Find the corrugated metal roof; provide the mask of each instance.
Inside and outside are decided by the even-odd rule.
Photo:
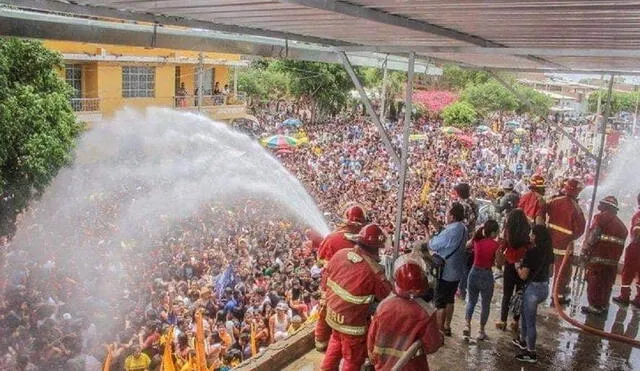
[[[619,0],[464,0],[460,1],[440,0],[358,0],[342,1],[320,0],[291,0],[275,1],[253,0],[98,0],[84,2],[89,5],[134,12],[127,18],[147,22],[151,19],[160,19],[160,23],[183,25],[195,20],[203,28],[219,29],[221,25],[245,32],[302,41],[347,48],[359,47],[363,51],[375,51],[399,54],[414,51],[421,57],[430,57],[453,61],[467,66],[532,70],[620,72],[640,72],[640,2]],[[14,5],[41,8],[51,10],[54,0],[0,0]],[[86,15],[105,15],[104,8],[86,6],[82,11],[77,6],[73,12]],[[551,56],[546,50],[554,51]]]

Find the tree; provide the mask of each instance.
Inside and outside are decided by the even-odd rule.
[[[529,113],[538,116],[544,116],[548,115],[549,111],[553,104],[553,100],[548,96],[539,92],[532,88],[521,85],[516,85],[517,91],[531,103],[531,107],[521,100],[518,100],[519,107],[516,109],[518,113]]]
[[[270,67],[285,74],[289,77],[289,92],[294,97],[309,104],[312,112],[312,121],[316,121],[318,114],[323,115],[332,115],[338,113],[346,106],[349,97],[349,93],[353,88],[352,82],[346,71],[341,65],[328,63],[290,60],[279,60],[273,62]]]
[[[453,126],[461,128],[468,127],[475,121],[476,117],[476,112],[473,106],[467,102],[456,102],[446,107],[442,112],[442,116],[445,124],[451,126]]]
[[[484,84],[490,80],[490,76],[487,72],[462,69],[456,65],[450,64],[452,65],[445,65],[443,69],[442,82],[451,89],[458,90],[463,90],[470,84],[475,85]]]
[[[247,93],[253,100],[264,101],[283,98],[288,95],[289,87],[289,76],[268,65],[265,68],[261,63],[256,66],[252,66],[242,71],[238,76],[238,89]]]
[[[611,115],[614,115],[620,112],[635,112],[636,100],[637,102],[639,92],[625,92],[613,91],[611,98]],[[588,99],[588,110],[593,113],[597,112],[598,100],[601,96],[601,113],[605,113],[608,96],[608,92],[605,90],[598,90],[591,94]]]
[[[519,107],[519,103],[516,97],[500,83],[494,79],[478,85],[468,85],[461,94],[461,99],[471,104],[477,113],[483,116],[493,112],[503,112],[514,111]]]
[[[57,72],[62,66],[62,60],[60,55],[43,47],[40,42],[0,38],[0,231],[0,235],[11,235],[15,230],[15,222],[17,215],[25,209],[31,199],[40,195],[62,167],[70,163],[76,139],[83,127],[77,122],[69,101],[72,94],[71,88],[61,79]]]
[[[447,91],[437,90],[433,90],[427,91],[422,90],[414,92],[413,97],[413,101],[418,105],[422,106],[428,111],[434,113],[439,113],[447,106],[456,101],[457,97],[454,93]]]

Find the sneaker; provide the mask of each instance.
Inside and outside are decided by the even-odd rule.
[[[488,339],[488,337],[486,333],[484,332],[480,332],[476,339],[478,341],[483,341]]]
[[[526,342],[514,338],[513,340],[512,338],[512,344],[519,348],[521,350],[525,350],[527,349]]]
[[[630,300],[627,298],[621,297],[623,296],[620,296],[612,298],[612,301],[618,304],[623,305],[628,305],[630,304]]]
[[[463,337],[468,338],[470,337],[470,330],[471,329],[467,328],[463,330]]]
[[[537,356],[535,352],[531,352],[526,350],[516,356],[516,359],[519,361],[529,363],[537,363]]]
[[[497,321],[495,324],[496,328],[503,331],[506,329],[506,323],[501,321]]]
[[[445,336],[450,337],[452,336],[452,332],[451,328],[447,328],[449,329],[444,329],[443,332]]]

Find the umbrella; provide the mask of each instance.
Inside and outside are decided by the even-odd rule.
[[[275,135],[265,139],[263,142],[264,145],[270,148],[283,148],[294,147],[297,145],[298,141],[294,138],[282,135]]]
[[[293,151],[289,149],[283,148],[282,149],[278,149],[276,152],[276,154],[288,154],[293,153]]]
[[[527,131],[525,129],[521,128],[516,128],[515,131],[515,133],[519,135],[523,135],[526,134]]]
[[[518,122],[514,121],[509,121],[505,123],[505,127],[511,128],[515,128],[519,126],[520,124]]]
[[[427,140],[428,136],[425,134],[412,134],[409,136],[409,140],[412,141],[420,141]]]
[[[534,151],[539,154],[545,155],[549,154],[550,150],[547,148],[538,148]]]
[[[448,126],[446,126],[441,128],[441,132],[447,134],[458,134],[462,133],[462,130],[459,129],[454,127]]]
[[[475,130],[478,133],[486,133],[490,131],[491,130],[488,126],[484,125],[480,125],[476,127]]]
[[[282,125],[287,126],[293,126],[297,127],[302,125],[302,122],[298,119],[290,118],[283,121]]]
[[[467,135],[458,135],[456,136],[459,141],[468,146],[472,146],[476,144],[476,140],[472,137]]]

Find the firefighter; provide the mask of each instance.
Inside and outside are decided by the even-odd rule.
[[[345,222],[340,228],[326,236],[320,244],[318,251],[318,259],[324,266],[332,258],[337,251],[354,247],[357,235],[361,229],[365,222],[365,211],[359,206],[354,205],[348,208],[345,213]],[[326,312],[324,302],[319,305],[318,318],[314,332],[315,338],[315,347],[317,351],[322,352],[326,351],[329,339],[331,335],[331,329],[327,324],[325,320]]]
[[[429,370],[426,354],[433,354],[443,345],[444,339],[437,322],[435,306],[420,299],[428,289],[425,261],[417,254],[411,253],[399,257],[394,264],[393,275],[395,284],[394,293],[381,302],[374,316],[368,333],[367,348],[370,360],[376,370],[391,370],[396,364],[401,356],[416,342],[420,343],[417,351],[401,370]]]
[[[565,255],[568,255],[568,264],[572,264],[572,258],[574,247],[574,241],[583,235],[586,224],[585,216],[577,201],[577,197],[584,187],[582,183],[575,179],[569,179],[564,182],[561,194],[551,199],[546,206],[547,218],[547,226],[550,232],[555,259],[554,266],[554,288],[557,280],[560,304],[565,304],[570,301],[566,296],[569,290],[568,285],[571,273],[571,269],[565,269],[563,274],[559,276],[559,270]]]
[[[380,227],[376,224],[369,224],[362,229],[358,236],[356,248],[339,250],[328,263],[322,278],[321,289],[326,292],[326,322],[333,329],[321,368],[323,370],[338,370],[341,360],[343,364],[342,371],[354,371],[359,370],[366,360],[367,354],[366,342],[367,338],[367,329],[374,301],[380,302],[388,296],[392,288],[391,284],[386,280],[384,270],[378,262],[379,258],[378,250],[385,246],[386,236]]]
[[[581,307],[584,313],[600,315],[606,312],[612,288],[616,278],[618,262],[622,254],[627,234],[627,228],[617,215],[618,207],[618,200],[613,196],[608,196],[600,201],[598,208],[599,212],[594,217],[586,239],[584,249],[587,269],[586,273],[588,306]]]
[[[544,217],[545,213],[545,202],[544,197],[546,185],[545,184],[545,179],[540,175],[535,174],[531,177],[529,185],[529,192],[527,192],[519,199],[518,207],[524,211],[528,219],[531,224],[539,224],[544,225],[545,223]]]
[[[632,218],[631,223],[631,229],[630,233],[631,243],[627,246],[625,254],[621,280],[621,291],[620,296],[613,298],[614,302],[625,305],[629,304],[631,292],[631,284],[635,278],[636,280],[636,298],[631,302],[635,307],[640,308],[640,209],[638,210]],[[640,192],[637,197],[637,201],[639,208],[640,206]]]

